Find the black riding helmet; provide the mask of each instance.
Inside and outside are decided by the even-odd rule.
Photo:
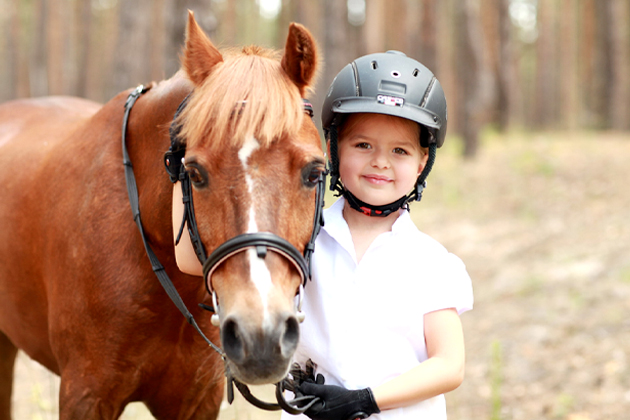
[[[439,82],[432,72],[419,62],[398,51],[388,51],[384,53],[370,54],[357,59],[343,68],[336,76],[329,90],[322,109],[322,124],[327,141],[330,142],[330,166],[331,180],[330,189],[345,197],[353,208],[374,216],[385,216],[407,205],[409,201],[420,200],[427,176],[433,165],[437,148],[443,145],[447,126],[447,109],[445,95]],[[426,166],[418,178],[414,191],[395,202],[384,206],[374,206],[360,201],[342,185],[339,179],[339,170],[337,148],[337,134],[347,115],[354,113],[374,113],[391,115],[408,119],[417,122],[420,126],[420,146],[429,148],[429,156]]]

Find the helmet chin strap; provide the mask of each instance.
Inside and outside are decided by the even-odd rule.
[[[405,196],[394,202],[389,204],[378,206],[371,205],[362,201],[344,187],[343,196],[351,207],[351,208],[366,215],[374,217],[385,217],[397,211],[402,208],[408,210],[409,210],[408,202],[409,196]]]

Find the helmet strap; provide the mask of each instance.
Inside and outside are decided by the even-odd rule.
[[[338,151],[338,133],[336,125],[331,125],[328,131],[330,152],[329,161],[329,172],[331,177],[330,182],[330,190],[335,192],[335,197],[343,196],[344,188],[340,180]]]
[[[426,188],[426,179],[432,169],[435,162],[437,147],[437,143],[431,143],[429,147],[427,163],[418,177],[415,186],[414,191],[408,195],[409,201],[421,201],[424,188]]]
[[[366,215],[374,217],[385,217],[401,209],[409,210],[408,201],[410,196],[404,196],[392,203],[380,206],[371,205],[362,201],[344,187],[343,196],[349,204],[351,208]]]

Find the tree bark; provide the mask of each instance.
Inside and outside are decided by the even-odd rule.
[[[154,59],[156,68],[164,68],[164,78],[170,77],[178,71],[181,67],[180,56],[183,50],[185,39],[185,32],[188,19],[188,10],[192,10],[195,14],[195,18],[199,24],[213,41],[217,42],[215,38],[217,34],[218,21],[213,10],[213,2],[209,0],[160,0],[162,13],[163,14],[154,16],[154,21],[157,22],[161,21],[163,36],[156,32],[155,36],[161,36],[163,41],[163,48],[154,48]],[[230,21],[226,21],[223,26],[229,26],[234,24]],[[235,2],[232,0],[228,0],[228,7]],[[158,60],[162,63],[160,67]]]
[[[367,52],[370,53],[382,52],[385,48],[385,32],[384,17],[386,14],[386,4],[385,0],[366,0],[366,20],[363,26],[364,31],[363,32],[366,44]],[[344,28],[347,24],[347,18],[344,22]],[[346,12],[344,16],[348,13]]]
[[[577,5],[576,0],[563,0],[562,5],[562,12],[559,17],[560,31],[560,37],[558,45],[559,69],[559,75],[558,79],[559,83],[560,91],[559,97],[560,101],[560,111],[559,120],[557,126],[570,129],[575,129],[577,124],[578,110],[578,97],[579,87],[577,81],[577,9]]]
[[[52,0],[48,0],[47,50],[48,95],[60,95],[64,93],[64,60],[65,54],[64,41],[66,30],[66,25],[65,21],[66,17],[64,12],[65,2],[59,2]]]
[[[325,23],[323,51],[319,53],[326,56],[326,61],[323,76],[322,85],[323,89],[320,89],[320,94],[315,98],[314,105],[316,110],[320,110],[328,88],[336,75],[349,61],[356,57],[348,58],[347,55],[353,52],[346,52],[346,44],[348,37],[346,32],[347,26],[347,7],[346,2],[335,0],[325,0],[322,2],[323,10],[323,18]]]
[[[625,130],[630,128],[628,110],[630,103],[630,79],[629,75],[630,69],[629,63],[630,47],[628,25],[629,8],[627,0],[610,0],[606,3],[609,9],[610,25],[608,26],[611,57],[611,72],[610,89],[611,93],[610,102],[610,128],[618,130]]]
[[[517,119],[519,96],[519,92],[516,88],[516,82],[517,74],[514,61],[512,30],[512,23],[509,14],[509,0],[496,0],[498,33],[497,58],[495,71],[497,83],[497,90],[496,119],[499,130],[506,131],[511,127],[513,121]]]
[[[119,3],[119,22],[117,48],[113,76],[111,83],[111,96],[120,91],[129,88],[151,81],[151,72],[148,64],[151,59],[151,14],[145,12],[151,9],[153,0],[126,0]]]
[[[473,0],[466,0],[459,3],[457,12],[460,18],[460,28],[459,40],[462,63],[467,63],[459,66],[460,70],[459,75],[461,88],[464,93],[460,117],[462,133],[464,144],[463,154],[465,158],[473,158],[477,153],[479,146],[479,131],[487,116],[494,97],[494,85],[492,74],[489,70],[488,59],[484,54],[485,48],[485,42],[480,26],[479,13]]]
[[[8,49],[11,63],[10,74],[10,79],[12,82],[12,88],[10,93],[11,97],[18,98],[30,96],[30,84],[28,68],[28,58],[25,53],[25,49],[22,43],[22,25],[20,19],[20,4],[19,0],[13,0],[10,4],[10,27]]]
[[[556,61],[556,50],[555,23],[556,19],[554,2],[540,2],[538,19],[539,25],[539,35],[536,46],[537,50],[536,57],[536,82],[535,95],[532,112],[534,113],[534,125],[543,128],[549,128],[557,118],[557,111],[558,107],[556,91],[557,82],[556,81],[557,70]]]
[[[418,44],[420,50],[418,56],[419,60],[430,69],[435,72],[437,69],[437,51],[436,10],[436,6],[434,0],[422,0],[420,7],[419,22],[420,27],[418,33],[420,38]],[[414,20],[414,16],[410,13],[409,19]]]
[[[92,36],[92,15],[91,0],[77,0],[75,7],[76,7],[75,15],[77,19],[76,30],[77,55],[76,64],[76,76],[74,81],[73,94],[82,97],[86,97],[88,92],[88,71],[90,58],[90,54],[94,51],[91,44]]]

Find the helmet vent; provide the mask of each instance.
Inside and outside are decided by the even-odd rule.
[[[402,74],[398,71],[395,70],[391,72],[391,76],[394,78],[399,78],[401,75]]]
[[[416,70],[415,68],[412,74],[415,77],[417,77],[419,73],[419,71],[416,67]]]
[[[371,63],[371,67],[374,71],[375,70],[378,68],[378,63],[376,61],[372,61]]]

